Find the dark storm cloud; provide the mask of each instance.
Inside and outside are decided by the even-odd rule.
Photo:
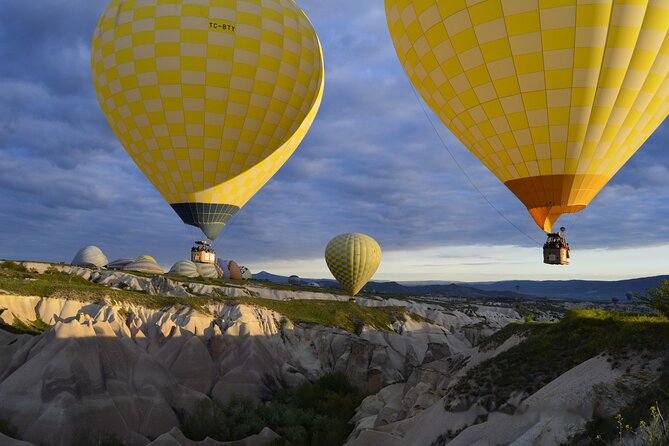
[[[251,266],[266,260],[321,257],[328,240],[340,232],[360,231],[374,236],[386,251],[462,245],[535,245],[526,236],[503,219],[470,184],[439,139],[432,122],[457,161],[487,199],[520,230],[539,240],[542,236],[522,204],[457,141],[429,111],[427,118],[399,63],[387,31],[382,2],[300,0],[313,23],[323,44],[326,70],[326,92],[316,121],[293,157],[224,230],[216,245],[223,258],[234,258]],[[119,145],[101,113],[92,88],[89,57],[91,35],[106,1],[51,1],[3,0],[0,12],[0,227],[0,257],[16,257],[27,246],[40,250],[45,260],[69,260],[80,246],[91,243],[100,245],[110,258],[153,254],[164,266],[186,255],[191,241],[200,236],[197,229],[183,225]],[[669,131],[666,124],[645,144],[585,212],[564,218],[574,245],[585,248],[666,244],[669,221],[669,152],[665,149]],[[494,261],[482,254],[480,265]]]

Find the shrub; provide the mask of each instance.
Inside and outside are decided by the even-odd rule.
[[[9,260],[3,262],[0,266],[0,268],[11,270],[19,272],[28,272],[28,271],[27,267],[22,264]]]
[[[17,438],[18,433],[18,429],[12,424],[8,421],[0,418],[0,433],[12,438]]]
[[[483,362],[467,371],[461,380],[449,390],[452,401],[459,397],[475,399],[487,395],[486,382],[492,382],[496,389],[498,406],[506,402],[512,393],[520,389],[530,388],[535,391],[575,366],[599,354],[608,353],[616,360],[623,358],[630,352],[646,351],[656,356],[669,345],[669,319],[660,316],[638,315],[600,310],[571,310],[559,323],[510,324],[480,345],[481,350],[492,348],[507,339],[512,334],[528,334],[523,342]]]
[[[645,296],[638,294],[636,296],[637,298],[651,308],[663,315],[669,317],[669,280],[661,280],[659,286],[654,289],[648,290]]]
[[[257,433],[267,426],[284,438],[276,444],[307,445],[342,445],[353,428],[347,421],[353,416],[355,409],[365,396],[346,381],[344,376],[337,374],[326,375],[314,383],[307,382],[293,389],[279,390],[270,404],[256,403],[250,399],[236,396],[227,404],[206,400],[196,407],[195,411],[183,420],[181,428],[184,435],[193,440],[202,440],[207,436],[220,441],[235,441]]]

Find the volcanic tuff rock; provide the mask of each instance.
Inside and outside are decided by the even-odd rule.
[[[507,304],[482,304],[469,301],[403,300],[373,297],[355,298],[358,306],[401,306],[418,317],[395,322],[391,331],[365,327],[357,334],[316,325],[294,323],[283,316],[247,300],[248,304],[203,302],[201,313],[185,306],[152,310],[137,304],[118,305],[107,299],[93,304],[56,298],[19,296],[0,290],[0,318],[5,324],[40,319],[53,327],[36,337],[0,330],[0,417],[16,426],[21,437],[33,443],[15,441],[0,434],[0,444],[28,446],[49,440],[52,446],[65,445],[86,430],[118,434],[130,445],[223,445],[216,441],[191,442],[177,429],[178,417],[209,397],[227,401],[236,392],[263,400],[278,388],[297,385],[332,371],[344,373],[354,384],[372,394],[358,407],[348,445],[436,445],[557,444],[564,441],[594,416],[611,417],[657,379],[662,360],[632,354],[629,361],[613,368],[608,357],[594,356],[538,389],[534,385],[512,393],[507,402],[486,400],[486,394],[459,394],[455,385],[472,368],[519,344],[523,339],[514,334],[500,345],[480,349],[472,346],[482,337],[523,318]],[[234,297],[262,297],[278,300],[308,299],[349,300],[337,294],[276,289],[254,284],[211,285],[194,282],[179,282],[163,276],[148,277],[59,265],[27,264],[36,270],[52,267],[105,285],[170,296],[223,295]],[[251,445],[270,444],[276,434],[267,429],[241,443]],[[531,309],[536,319],[551,320],[556,316],[539,305]]]
[[[596,356],[563,374],[530,396],[522,398],[517,408],[511,413],[490,409],[478,404],[464,403],[460,406],[452,404],[447,395],[448,382],[454,382],[454,375],[450,373],[448,365],[435,363],[421,366],[420,377],[412,376],[407,384],[393,384],[366,398],[359,407],[353,420],[356,426],[346,446],[385,446],[445,444],[456,446],[479,445],[561,445],[574,434],[582,430],[595,414],[611,417],[634,396],[633,391],[657,378],[659,362],[652,367],[649,376],[624,376],[620,368],[614,369],[604,356]],[[440,440],[441,435],[451,432],[451,440]],[[630,391],[621,392],[621,384],[628,384]],[[511,345],[501,345],[498,350],[508,349]]]
[[[415,368],[424,363],[472,349],[466,338],[457,336],[441,325],[410,320],[396,324],[395,331],[382,331],[364,327],[359,336],[339,329],[296,324],[265,308],[228,302],[209,306],[206,314],[184,307],[155,310],[128,304],[120,306],[107,301],[86,303],[69,300],[1,294],[0,308],[7,308],[0,316],[4,323],[11,324],[17,319],[29,321],[39,318],[53,327],[39,336],[17,335],[0,330],[0,396],[4,417],[18,428],[21,438],[38,444],[48,437],[53,446],[67,445],[76,434],[86,429],[117,434],[131,445],[144,445],[178,425],[178,414],[188,412],[201,400],[212,397],[226,402],[237,392],[260,399],[268,397],[275,389],[313,379],[333,370],[343,373],[359,388],[373,393],[392,383],[406,380]],[[449,321],[453,327],[475,320],[468,316],[454,314]]]

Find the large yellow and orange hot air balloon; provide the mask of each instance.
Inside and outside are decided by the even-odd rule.
[[[215,239],[229,219],[266,183],[292,154],[312,124],[321,101],[324,83],[322,52],[317,36],[307,17],[292,0],[112,0],[97,24],[92,45],[93,78],[99,102],[114,132],[137,165],[173,208],[185,223],[199,227],[211,239]]]
[[[667,116],[669,108],[669,0],[385,0],[387,20],[397,54],[414,86],[441,120],[485,166],[491,170],[525,205],[538,226],[548,232],[561,214],[580,211],[586,206]]]

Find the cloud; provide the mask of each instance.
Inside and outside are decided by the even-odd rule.
[[[429,262],[465,262],[473,269],[496,261],[513,263],[510,245],[533,251],[540,249],[525,234],[541,241],[542,236],[521,204],[437,119],[418,101],[396,56],[388,34],[382,2],[304,0],[300,2],[318,31],[325,53],[326,85],[323,103],[312,128],[291,159],[230,223],[216,245],[220,255],[251,266],[286,262],[297,265],[310,264],[305,259],[321,258],[326,243],[338,233],[356,231],[368,233],[377,239],[385,251],[408,253],[439,247],[442,254],[453,257]],[[94,94],[90,74],[89,49],[92,31],[107,2],[75,0],[48,2],[4,1],[0,24],[0,222],[0,257],[21,257],[26,247],[48,260],[69,260],[80,246],[90,243],[99,244],[110,258],[151,253],[166,265],[188,254],[192,240],[201,237],[197,229],[184,225],[122,149],[101,112]],[[669,126],[665,123],[622,169],[586,211],[560,220],[568,225],[571,244],[577,249],[648,246],[665,243],[669,223],[669,153],[665,149]],[[478,258],[462,258],[463,246],[473,246]],[[468,183],[468,175],[484,197]],[[498,214],[497,209],[516,226],[518,230]],[[452,160],[449,149],[466,174]]]

